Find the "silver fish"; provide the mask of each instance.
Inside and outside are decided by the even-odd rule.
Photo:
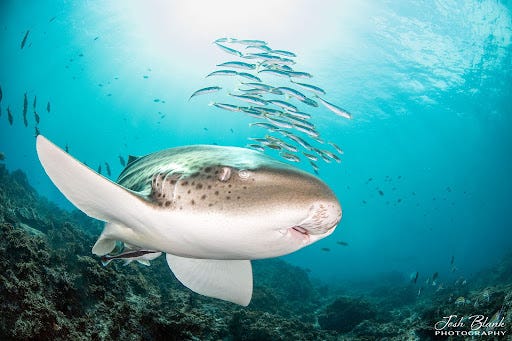
[[[255,64],[247,63],[239,61],[228,61],[230,62],[226,62],[219,64],[216,65],[219,67],[229,67],[241,69],[252,70],[256,68],[256,66]]]
[[[255,144],[250,144],[248,145],[247,146],[247,147],[258,151],[263,152],[265,151],[265,148],[263,146]]]
[[[235,42],[240,44],[247,45],[251,45],[260,46],[267,45],[267,42],[260,40],[248,39],[244,39],[242,40],[236,40]]]
[[[290,76],[288,71],[284,71],[271,69],[264,69],[257,72],[260,74],[268,74],[286,78],[289,78]]]
[[[290,77],[295,78],[311,78],[314,77],[310,74],[306,72],[295,71],[291,71],[288,73]]]
[[[254,126],[264,128],[269,130],[272,131],[278,130],[278,127],[272,124],[263,122],[256,122],[254,123],[250,123],[249,126]]]
[[[216,45],[222,50],[230,54],[235,55],[239,57],[241,57],[244,55],[239,51],[226,46],[219,43],[215,42],[215,46]]]
[[[309,84],[296,82],[292,80],[291,81],[291,82],[305,90],[306,90],[318,95],[325,95],[326,93],[324,90],[316,86]]]
[[[230,96],[234,97],[246,102],[260,106],[265,105],[267,105],[267,102],[264,100],[260,98],[254,96],[246,95],[240,95],[229,93]]]
[[[211,105],[224,110],[235,112],[239,112],[241,111],[240,107],[234,105],[223,103],[219,103],[215,102],[210,104]]]
[[[297,57],[295,53],[289,51],[281,50],[271,50],[271,54],[272,53],[288,57]]]
[[[351,113],[333,104],[328,102],[321,98],[317,96],[316,96],[321,103],[328,109],[337,115],[348,119],[351,119],[352,117]]]
[[[309,160],[313,161],[317,161],[318,159],[318,157],[312,154],[307,153],[303,151],[302,154],[308,158]]]
[[[278,87],[273,89],[273,91],[278,90],[282,92],[282,93],[291,97],[293,97],[301,101],[305,101],[307,98],[305,95],[298,91],[292,88],[286,87]]]
[[[297,107],[285,101],[279,100],[268,100],[267,102],[274,105],[286,110],[294,112],[298,111]]]
[[[328,144],[329,144],[336,149],[336,151],[340,154],[344,154],[344,152],[341,147],[340,147],[336,144],[333,142],[328,142]]]
[[[287,160],[294,162],[300,162],[300,158],[297,156],[286,152],[282,152],[281,151],[280,156]]]
[[[216,76],[234,76],[238,75],[238,72],[233,70],[219,70],[212,72],[205,77]]]
[[[243,77],[252,81],[259,82],[261,82],[261,79],[258,77],[254,75],[244,72],[238,72],[238,76]]]
[[[292,124],[286,121],[280,119],[269,117],[271,116],[265,116],[268,121],[277,126],[283,128],[292,128],[293,126]]]
[[[200,95],[217,92],[222,89],[221,87],[217,86],[213,86],[211,87],[207,87],[200,89],[196,91],[190,96],[189,100],[194,97]]]

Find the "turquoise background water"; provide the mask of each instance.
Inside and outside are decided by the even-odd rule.
[[[217,38],[263,39],[275,48],[293,51],[298,55],[296,69],[313,73],[312,82],[328,91],[326,98],[354,113],[351,121],[341,118],[325,109],[314,109],[312,119],[323,137],[340,145],[345,151],[342,164],[321,164],[320,176],[335,192],[343,207],[343,219],[333,235],[284,259],[311,270],[313,275],[329,281],[372,277],[377,274],[398,271],[407,275],[415,270],[425,277],[439,270],[441,280],[467,276],[487,266],[495,265],[512,246],[510,203],[512,164],[512,29],[510,1],[278,1],[267,4],[247,2],[153,1],[5,1],[0,1],[0,83],[3,93],[0,121],[0,151],[5,153],[8,169],[23,169],[39,193],[65,207],[72,208],[48,179],[36,158],[32,98],[36,94],[41,133],[93,168],[106,161],[110,164],[114,180],[122,168],[117,155],[140,155],[175,146],[200,143],[245,146],[250,136],[261,136],[263,132],[247,125],[255,119],[207,106],[210,101],[227,97],[200,97],[187,101],[193,91],[215,83],[205,77],[218,63],[233,59],[211,44]],[[23,93],[29,95],[28,129],[22,124]],[[15,120],[11,127],[7,120],[6,106],[10,106]],[[454,255],[457,272],[450,273],[450,259]],[[26,30],[30,30],[24,49],[19,47]],[[51,102],[51,112],[46,112],[46,102]],[[337,245],[336,241],[347,241],[348,246]]]

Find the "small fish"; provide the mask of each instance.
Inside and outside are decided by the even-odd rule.
[[[291,82],[305,90],[309,91],[317,95],[325,95],[326,93],[324,90],[316,86],[309,84],[296,82],[292,80],[291,81]]]
[[[344,241],[337,241],[337,244],[343,246],[348,246],[348,243]]]
[[[272,90],[272,92],[273,94],[275,90],[279,90],[282,93],[289,96],[289,97],[293,97],[301,101],[305,100],[307,97],[299,91],[296,90],[292,88],[286,87],[277,87]]]
[[[311,117],[311,115],[307,113],[297,111],[291,112],[293,111],[289,111],[285,114],[288,116],[293,116],[294,118],[298,118],[303,120],[310,119]]]
[[[240,107],[234,105],[223,103],[215,103],[217,102],[209,104],[211,105],[221,109],[230,111],[235,112],[239,112],[241,111]]]
[[[227,53],[238,56],[238,57],[242,57],[244,55],[239,51],[226,46],[216,42],[214,44],[216,45],[222,50]]]
[[[308,158],[308,159],[312,161],[316,161],[318,160],[317,156],[304,152],[301,153]]]
[[[102,168],[101,164],[100,164],[97,169],[97,173],[100,174],[102,174]]]
[[[36,111],[34,111],[34,116],[36,124],[39,124],[40,122],[40,117]]]
[[[328,145],[329,143],[332,147],[336,149],[336,151],[340,154],[344,154],[344,152],[338,145],[333,142],[328,142]]]
[[[281,57],[273,55],[269,53],[265,52],[260,52],[262,53],[251,53],[247,54],[244,56],[245,58],[254,59],[262,59],[267,62],[272,61],[278,61],[282,59]]]
[[[286,78],[290,78],[289,72],[285,71],[269,69],[264,69],[257,72],[260,74],[268,74],[272,75]]]
[[[454,256],[452,255],[450,264],[453,265],[454,263]]]
[[[285,101],[279,100],[268,100],[267,102],[274,105],[286,110],[295,112],[298,111],[297,107]]]
[[[267,45],[267,42],[260,40],[246,39],[242,39],[244,40],[237,40],[233,42],[245,45],[251,45],[260,46]]]
[[[25,93],[24,96],[23,111],[23,115],[26,116],[28,107],[28,100],[27,93]]]
[[[437,273],[439,272],[435,272],[432,277],[432,282],[433,282],[437,279],[439,274]]]
[[[65,149],[66,153],[69,153],[69,147],[67,143],[66,142]]]
[[[5,159],[5,154],[2,152],[0,152],[0,161],[4,161]]]
[[[50,102],[48,102],[47,105],[46,109],[49,114],[51,108],[50,107]]]
[[[37,96],[34,96],[33,105],[33,110],[36,110],[37,98]]]
[[[253,70],[256,68],[256,64],[247,63],[239,61],[228,61],[230,62],[226,62],[219,64],[216,65],[219,67],[229,67],[236,68],[240,69]]]
[[[12,113],[8,105],[7,109],[8,117],[9,124],[12,126],[13,124],[13,118]]]
[[[50,23],[53,22],[56,18],[56,16],[54,16],[50,19],[49,20],[48,22]]]
[[[410,277],[412,283],[416,284],[418,279],[419,273],[420,272],[415,271],[417,272],[413,272]]]
[[[383,191],[379,189],[378,191],[379,195],[383,196],[384,194],[384,192]]]
[[[300,158],[297,156],[286,152],[282,152],[281,154],[280,152],[280,156],[289,161],[294,162],[300,162]]]
[[[162,252],[150,250],[138,249],[140,250],[133,250],[125,252],[115,255],[105,255],[101,257],[101,261],[103,266],[107,266],[112,260],[117,259],[125,260],[124,264],[125,266],[132,262],[132,261],[136,261],[144,265],[148,266],[150,265],[150,261],[155,259],[160,256]]]
[[[278,127],[272,124],[263,122],[256,122],[254,123],[250,123],[249,126],[254,126],[267,129],[271,131],[275,131],[279,129]]]
[[[213,86],[211,87],[207,87],[200,89],[196,91],[190,96],[189,100],[190,102],[190,99],[196,96],[205,94],[212,93],[216,92],[222,89],[221,87],[217,86]]]
[[[124,168],[126,165],[126,163],[124,158],[120,155],[118,156],[119,158],[120,163]]]
[[[216,70],[218,71],[214,71],[207,75],[206,77],[215,76],[234,76],[238,75],[238,72],[233,70]]]
[[[267,105],[267,101],[257,97],[248,95],[240,95],[229,93],[230,96],[234,97],[246,102],[260,106],[264,106]]]
[[[37,125],[35,127],[35,136],[36,138],[39,134],[40,136],[40,131]]]
[[[326,150],[322,150],[323,153],[329,157],[334,160],[338,163],[341,163],[341,159],[336,155],[331,152]]]
[[[265,150],[263,146],[255,144],[250,144],[248,145],[247,146],[247,147],[261,152],[265,152],[263,151]]]
[[[262,51],[269,52],[272,50],[271,48],[265,45],[249,45],[245,47],[247,48],[246,49],[254,48],[252,49],[258,49]]]
[[[311,78],[314,77],[310,74],[306,72],[295,71],[291,71],[287,74],[291,77],[294,78]]]
[[[106,162],[104,163],[106,168],[107,174],[110,178],[111,175],[111,170],[109,164]]]
[[[264,145],[266,146],[266,147],[270,149],[276,150],[280,150],[283,148],[279,145],[271,143],[268,143]]]
[[[261,82],[261,79],[258,77],[248,73],[244,72],[238,72],[238,76],[243,77],[252,81],[259,82]]]
[[[312,167],[315,171],[318,171],[319,169],[318,165],[317,165],[312,161],[310,161],[310,163]]]
[[[2,89],[0,85],[0,103],[2,101],[3,95]]]
[[[422,287],[421,286],[418,290],[417,296],[421,296],[420,295],[422,291]]]
[[[320,249],[323,251],[328,252],[330,251],[330,248],[329,248],[324,247]]]
[[[23,49],[24,48],[27,41],[28,36],[30,32],[30,30],[27,30],[21,42],[21,46],[20,49]]]
[[[288,57],[297,57],[295,53],[289,51],[281,50],[271,50],[270,52],[274,54],[276,54]]]
[[[270,92],[274,89],[274,87],[263,83],[255,82],[242,82],[241,85],[252,86],[250,87],[256,88]]]
[[[281,128],[285,128],[285,129],[294,127],[293,126],[293,125],[286,121],[280,119],[269,117],[271,116],[265,116],[266,119],[277,126]]]
[[[301,101],[303,103],[309,106],[316,107],[318,107],[319,106],[317,102],[314,100],[310,98],[305,98],[305,99]]]
[[[352,115],[347,111],[333,104],[328,102],[321,98],[317,96],[316,96],[321,103],[328,109],[337,115],[345,118],[350,119],[352,118]]]
[[[295,129],[304,133],[311,137],[318,137],[319,135],[319,133],[315,130],[303,125],[294,123],[293,125],[294,129]]]

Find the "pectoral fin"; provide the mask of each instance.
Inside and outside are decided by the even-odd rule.
[[[200,259],[187,258],[166,254],[167,262],[171,270],[179,281],[184,285],[193,291],[199,294],[232,302],[243,306],[247,306],[251,300],[253,285],[251,264],[249,260],[222,260]]]

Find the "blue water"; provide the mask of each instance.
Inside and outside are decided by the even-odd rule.
[[[213,97],[188,98],[196,89],[213,84],[204,77],[219,63],[232,59],[211,43],[219,37],[262,39],[277,48],[296,52],[297,68],[315,75],[311,82],[327,90],[326,98],[352,112],[353,120],[346,120],[321,107],[311,112],[322,137],[344,148],[343,163],[321,164],[320,177],[333,189],[343,206],[343,219],[333,235],[284,259],[311,270],[312,275],[333,283],[346,279],[371,278],[377,274],[397,271],[407,275],[415,270],[425,277],[437,271],[441,278],[467,277],[481,269],[498,263],[503,255],[512,249],[512,225],[509,211],[512,188],[512,39],[511,5],[510,1],[329,1],[315,2],[282,0],[271,6],[224,0],[210,4],[197,1],[158,2],[112,1],[67,2],[63,1],[3,1],[0,5],[0,83],[3,93],[0,121],[0,152],[4,152],[8,169],[23,169],[36,189],[43,195],[67,208],[72,208],[48,179],[36,157],[32,100],[36,94],[41,133],[93,168],[108,161],[114,180],[122,169],[117,155],[142,155],[169,147],[199,143],[244,146],[248,138],[265,133],[247,125],[255,119],[207,106]],[[28,129],[22,124],[23,93],[29,95]],[[14,125],[10,126],[7,120],[7,105],[13,111]],[[458,271],[450,273],[450,260],[453,255]],[[26,30],[30,30],[24,49],[19,47]],[[341,246],[335,242],[344,240],[349,246]],[[46,112],[46,103],[51,102],[51,112]],[[306,163],[298,166],[311,171]]]

